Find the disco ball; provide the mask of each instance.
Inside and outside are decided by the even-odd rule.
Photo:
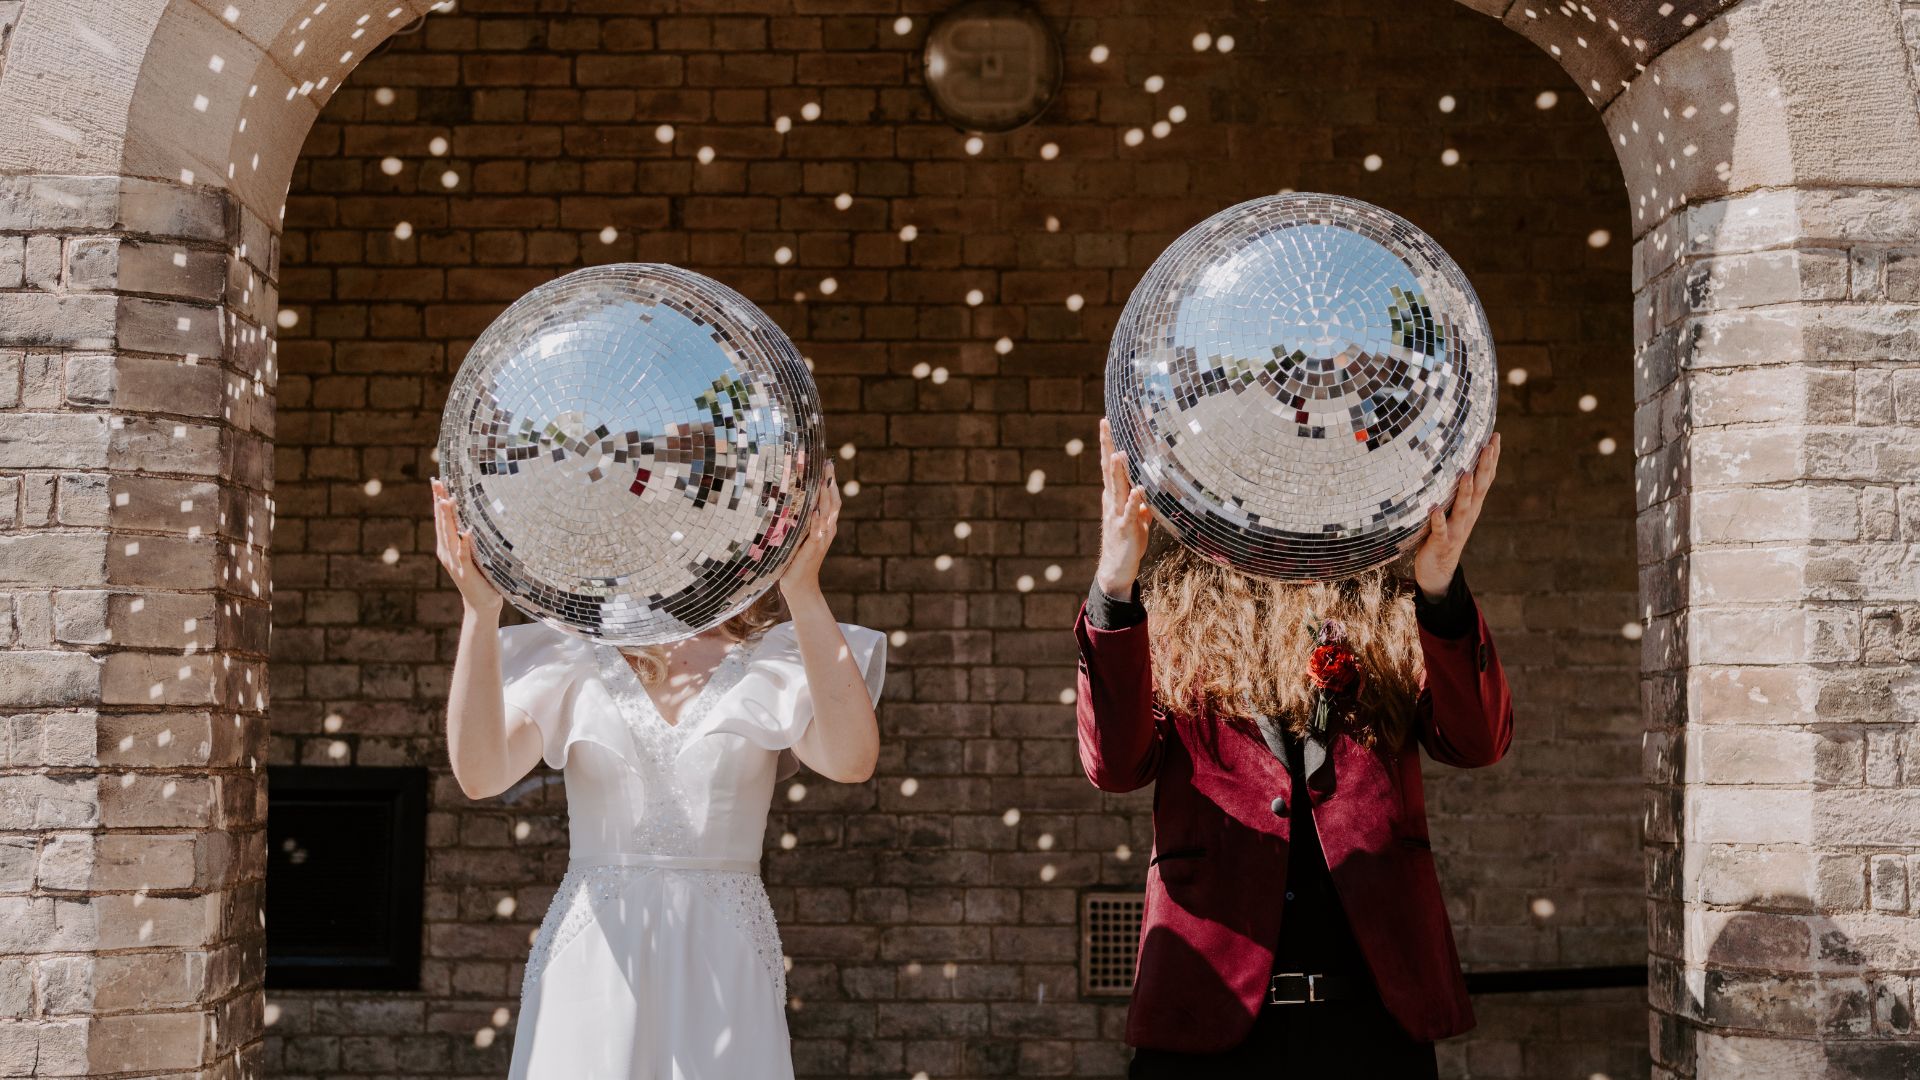
[[[439,441],[439,464],[485,576],[519,609],[556,627],[615,645],[658,644],[689,637],[741,612],[772,585],[805,532],[800,528],[816,497],[824,461],[817,391],[804,362],[787,336],[762,312],[733,289],[696,273],[662,264],[615,264],[579,270],[534,289],[508,308],[474,342],[451,387]]]
[[[1497,386],[1494,347],[1486,316],[1462,271],[1434,240],[1402,218],[1365,202],[1318,193],[1264,197],[1228,208],[1189,230],[1156,260],[1130,297],[1116,328],[1106,371],[1106,406],[1117,445],[1157,516],[1188,547],[1244,573],[1279,580],[1334,580],[1390,562],[1419,545],[1430,508],[1449,504],[1457,478],[1493,432]]]

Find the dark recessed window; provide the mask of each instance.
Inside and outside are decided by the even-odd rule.
[[[422,924],[427,769],[416,767],[324,767],[276,766],[269,768],[268,858],[266,891],[267,987],[418,989]]]

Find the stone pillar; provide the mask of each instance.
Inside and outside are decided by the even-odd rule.
[[[1647,681],[1652,994],[1656,1075],[1712,1078],[1825,1075],[1902,1076],[1920,1064],[1912,992],[1920,962],[1920,677],[1920,364],[1920,196],[1908,188],[1759,191],[1686,207],[1640,241],[1638,440]]]
[[[272,361],[265,321],[273,310],[271,230],[220,191],[113,176],[0,177],[0,613],[0,748],[0,1074],[54,1076],[136,1073],[256,1074],[261,1018],[264,759]]]

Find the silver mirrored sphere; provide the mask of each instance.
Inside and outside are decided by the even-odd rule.
[[[1412,551],[1424,536],[1428,512],[1451,503],[1456,481],[1494,431],[1497,384],[1494,344],[1486,315],[1461,270],[1431,237],[1396,215],[1356,199],[1307,193],[1260,198],[1228,208],[1187,231],[1159,257],[1133,292],[1116,327],[1106,370],[1106,405],[1115,440],[1159,519],[1188,547],[1244,573],[1278,580],[1334,580],[1372,569]]]
[[[773,584],[805,532],[801,527],[816,498],[824,462],[818,393],[801,355],[779,327],[735,290],[702,275],[663,264],[616,264],[581,269],[534,289],[510,306],[473,343],[451,387],[438,446],[441,475],[474,542],[479,566],[515,607],[551,625],[614,645],[661,644],[712,628],[743,610]]]

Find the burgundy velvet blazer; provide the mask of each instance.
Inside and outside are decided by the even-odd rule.
[[[1287,768],[1268,748],[1251,718],[1170,713],[1154,705],[1147,624],[1102,631],[1089,623],[1083,606],[1075,628],[1079,644],[1078,753],[1088,778],[1101,790],[1126,793],[1154,782],[1154,855],[1147,874],[1145,915],[1125,1039],[1131,1046],[1199,1053],[1226,1051],[1244,1040],[1263,1004],[1279,936],[1288,865],[1289,817],[1283,810],[1296,798]],[[1332,792],[1306,792],[1339,897],[1386,1008],[1413,1038],[1435,1040],[1467,1031],[1474,1022],[1429,842],[1418,752],[1411,742],[1398,755],[1366,748],[1336,735],[1330,748],[1335,780]],[[1417,710],[1417,744],[1437,761],[1460,767],[1490,766],[1508,750],[1512,729],[1510,694],[1484,619],[1476,609],[1473,632],[1454,640],[1419,631],[1426,672]]]

